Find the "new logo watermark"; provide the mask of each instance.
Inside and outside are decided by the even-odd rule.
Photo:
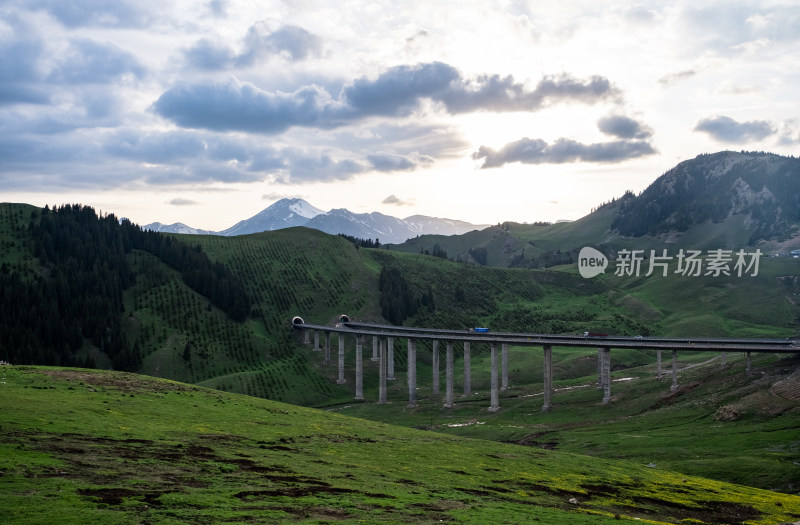
[[[659,255],[656,250],[649,250],[649,257],[645,257],[646,250],[633,250],[623,249],[616,252],[614,275],[620,276],[640,276],[642,271],[646,269],[645,278],[659,272],[664,278],[671,273],[686,277],[709,276],[715,277],[734,275],[738,277],[747,276],[754,277],[758,275],[761,253],[760,248],[750,252],[741,249],[737,251],[720,249],[703,251],[680,249],[676,255],[669,255],[667,249],[662,249]],[[579,253],[578,266],[580,275],[585,278],[592,278],[606,271],[609,261],[605,254],[591,247],[583,247]],[[674,268],[670,270],[670,263],[675,263]]]
[[[579,257],[578,261],[580,275],[585,278],[592,278],[604,272],[608,265],[608,258],[601,252],[591,247],[583,247],[579,253]]]

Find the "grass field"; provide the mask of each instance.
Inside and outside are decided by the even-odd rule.
[[[744,355],[728,353],[723,364],[722,355],[706,352],[678,353],[678,389],[671,391],[671,355],[666,351],[662,357],[662,379],[657,379],[654,355],[639,351],[612,350],[612,402],[602,405],[603,393],[597,390],[596,354],[582,349],[554,348],[554,391],[551,411],[542,413],[542,354],[540,348],[510,348],[509,353],[509,388],[500,395],[501,411],[489,413],[489,362],[487,349],[473,344],[471,370],[471,395],[463,396],[463,362],[455,362],[455,408],[444,408],[444,369],[440,369],[440,392],[435,396],[431,389],[430,354],[423,344],[418,349],[417,408],[407,408],[408,394],[404,360],[396,360],[396,380],[389,383],[388,405],[376,405],[376,393],[367,391],[364,404],[350,401],[330,406],[330,410],[362,418],[457,435],[635,462],[639,465],[653,464],[701,476],[795,494],[800,493],[800,382],[798,357],[753,354],[750,374],[746,374]],[[371,363],[366,364],[367,379],[378,375]],[[346,376],[352,381],[352,370],[348,368]]]
[[[230,522],[275,523],[600,523],[633,520],[649,523],[781,523],[800,519],[800,497],[714,481],[627,461],[616,461],[386,425],[326,412],[124,373],[89,370],[3,366],[0,370],[0,498],[4,523],[211,523]]]

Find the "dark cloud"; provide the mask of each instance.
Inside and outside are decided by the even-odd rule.
[[[13,81],[20,82],[27,82],[40,79],[40,74],[36,67],[44,48],[42,40],[38,36],[33,28],[18,20],[12,20],[15,29],[12,35],[5,35],[0,41],[0,78],[4,83]]]
[[[264,22],[260,22],[250,27],[244,39],[242,52],[238,52],[231,46],[225,43],[207,38],[200,39],[190,48],[183,53],[187,64],[195,68],[209,70],[225,70],[252,66],[273,56],[279,56],[290,61],[302,61],[322,54],[322,42],[320,38],[300,27],[289,25],[283,26],[274,31],[270,31]]]
[[[201,83],[176,86],[163,93],[153,106],[157,113],[181,126],[229,131],[236,130],[275,134],[294,126],[332,128],[370,116],[404,117],[417,110],[424,99],[440,103],[450,114],[474,111],[535,111],[550,103],[569,101],[591,104],[619,94],[606,78],[594,77],[584,82],[567,76],[543,78],[532,91],[514,81],[513,77],[485,76],[472,81],[465,80],[455,68],[441,62],[392,67],[374,80],[360,78],[344,88],[336,100],[323,87],[312,85],[303,87],[291,93],[263,91],[253,85],[230,82],[225,84]]]
[[[210,0],[207,5],[210,12],[213,15],[221,18],[227,16],[228,2],[227,0]]]
[[[461,75],[454,67],[438,62],[410,66],[404,65],[391,68],[374,80],[363,78],[357,80],[343,90],[343,97],[352,116],[368,116],[372,115],[391,116],[406,116],[418,107],[420,100],[424,98],[441,100],[454,83],[459,83]]]
[[[57,66],[51,73],[48,80],[54,82],[71,84],[94,83],[108,83],[126,75],[131,75],[138,78],[144,77],[145,69],[132,54],[112,44],[99,42],[87,39],[75,39],[70,41],[70,45],[65,57],[59,61]]]
[[[191,128],[202,128],[224,131],[238,130],[271,134],[280,133],[293,126],[333,127],[336,122],[328,116],[335,108],[325,90],[317,86],[306,86],[292,93],[270,92],[260,90],[251,84],[244,84],[231,81],[225,84],[209,83],[188,84],[174,87],[162,94],[153,106],[155,112],[181,126]]]
[[[184,52],[184,58],[190,66],[198,69],[211,70],[231,69],[236,62],[237,54],[233,49],[225,44],[206,38],[197,41],[194,46]]]
[[[485,159],[481,168],[499,167],[507,163],[518,162],[525,164],[542,164],[547,163],[556,164],[576,162],[616,163],[639,157],[656,153],[655,149],[648,143],[643,141],[630,141],[622,140],[605,143],[583,144],[573,140],[564,138],[559,139],[551,145],[540,139],[523,138],[517,141],[507,144],[498,150],[482,145],[477,152],[472,155],[475,160]]]
[[[388,153],[378,153],[376,154],[367,155],[367,160],[369,161],[373,168],[379,171],[409,171],[415,169],[416,163],[404,156]]]
[[[146,1],[140,0],[84,0],[76,1],[54,0],[33,0],[28,3],[26,7],[45,10],[57,19],[65,26],[72,28],[88,26],[115,27],[143,27],[149,25],[152,21],[155,6]]]
[[[613,136],[624,139],[645,139],[651,137],[653,132],[651,128],[635,120],[628,117],[615,115],[602,118],[598,121],[598,129],[604,133]]]
[[[14,32],[0,38],[0,106],[19,103],[32,104],[47,104],[50,99],[49,94],[35,83],[40,81],[42,76],[39,65],[44,46],[36,31],[26,23],[11,16],[9,21]]]
[[[410,66],[397,66],[386,71],[375,80],[359,79],[344,89],[344,96],[348,104],[358,115],[387,115],[404,116],[417,108],[421,99],[426,98],[443,104],[449,113],[454,114],[478,111],[535,111],[548,104],[567,100],[584,103],[593,103],[619,94],[606,78],[596,76],[584,82],[566,75],[543,78],[532,91],[524,85],[515,81],[513,76],[485,75],[472,80],[465,79],[455,67],[439,62]]]
[[[302,150],[297,148],[288,148],[282,152],[285,157],[288,168],[288,173],[277,177],[276,181],[283,183],[298,183],[326,181],[347,180],[360,173],[366,171],[365,165],[351,159],[336,160],[329,153]]]
[[[280,55],[292,61],[303,60],[321,54],[322,48],[321,40],[315,35],[300,27],[288,25],[283,26],[273,32],[269,32],[264,24],[257,24],[249,28],[245,41],[247,51],[238,59],[246,66],[265,56]]]
[[[704,132],[717,141],[729,143],[742,143],[761,140],[776,133],[775,129],[769,121],[758,120],[743,122],[739,122],[727,116],[718,116],[700,120],[693,130]]]
[[[50,103],[49,94],[43,90],[34,88],[27,85],[14,82],[0,82],[0,106],[16,104],[31,104],[44,105]]]
[[[15,20],[14,32],[0,41],[0,107],[15,104],[33,104],[45,107],[36,112],[14,112],[4,116],[5,124],[14,124],[17,133],[28,131],[47,134],[59,133],[81,127],[114,126],[109,117],[120,114],[122,104],[117,92],[107,86],[123,79],[143,78],[147,71],[132,54],[112,44],[89,39],[73,39],[61,42],[58,53],[45,53],[45,47],[35,28],[23,21]],[[50,104],[58,98],[61,103],[58,107]]]
[[[133,132],[123,131],[109,138],[104,149],[108,153],[118,157],[132,159],[150,164],[166,164],[176,162],[185,159],[195,159],[205,154],[205,143],[194,134],[183,131],[160,133],[150,133],[144,134]]]
[[[591,104],[618,96],[620,91],[613,87],[608,79],[596,75],[585,82],[566,75],[542,78],[533,90],[528,90],[524,84],[517,83],[512,76],[501,77],[497,75],[481,77],[473,82],[461,81],[442,95],[441,100],[452,114],[479,111],[536,111],[548,105],[566,101]]]

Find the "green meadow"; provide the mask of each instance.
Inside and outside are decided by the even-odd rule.
[[[77,369],[3,366],[0,402],[0,499],[5,523],[404,523],[615,523],[624,520],[652,523],[785,523],[800,518],[800,497],[687,475],[659,465],[655,468],[633,462],[590,457],[565,451],[496,442],[398,426],[127,373]]]

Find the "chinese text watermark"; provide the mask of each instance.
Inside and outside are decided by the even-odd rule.
[[[649,276],[659,274],[664,277],[671,273],[687,277],[709,276],[713,277],[726,276],[747,276],[754,277],[758,275],[761,253],[760,248],[749,252],[742,249],[737,251],[720,249],[702,251],[680,249],[675,255],[669,255],[667,249],[662,249],[659,254],[656,250],[634,250],[622,249],[616,253],[614,274],[618,276]],[[584,247],[579,254],[579,271],[582,277],[591,278],[604,272],[609,264],[608,258],[601,252],[591,247]]]

